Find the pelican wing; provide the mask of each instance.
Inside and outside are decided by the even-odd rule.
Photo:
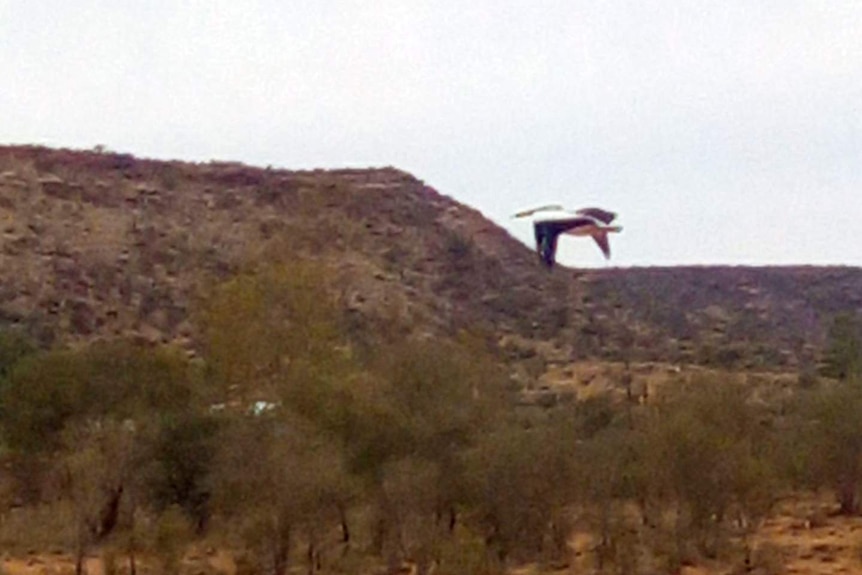
[[[616,213],[594,207],[589,207],[575,211],[579,215],[588,216],[600,221],[605,224],[610,224],[616,217]]]
[[[543,222],[552,224],[558,233],[573,233],[579,235],[576,230],[592,226],[594,227],[599,224],[595,219],[585,216],[575,216],[569,215],[567,216],[559,216],[541,220]]]
[[[546,205],[534,208],[533,208],[516,213],[511,217],[516,218],[527,217],[537,212],[542,211],[546,211],[557,210],[561,211],[565,208],[559,205]]]
[[[601,250],[605,258],[609,259],[611,254],[610,251],[610,247],[607,233],[603,233],[605,232],[591,235]]]

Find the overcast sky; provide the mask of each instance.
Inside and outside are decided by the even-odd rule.
[[[508,219],[517,210],[550,201],[572,207],[596,205],[617,211],[626,230],[614,239],[612,265],[725,264],[862,264],[862,3],[858,0],[585,1],[507,0],[313,0],[0,0],[0,143],[34,143],[77,148],[104,147],[145,157],[192,160],[233,160],[287,168],[393,166],[407,170],[441,192],[478,209],[522,239],[530,241],[530,223]],[[588,239],[564,238],[559,257],[570,266],[604,266],[600,253]]]

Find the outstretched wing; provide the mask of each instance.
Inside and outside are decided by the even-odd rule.
[[[590,207],[586,208],[580,209],[575,212],[575,214],[591,217],[607,225],[611,223],[616,217],[616,213],[594,207]]]
[[[609,259],[611,254],[610,251],[610,247],[607,232],[603,232],[591,235],[601,250],[605,258]]]
[[[517,213],[512,216],[514,218],[526,217],[540,211],[561,211],[565,209],[559,205],[546,205],[522,211]]]
[[[583,235],[583,233],[578,233],[597,226],[596,220],[590,217],[579,215],[581,216],[558,217],[541,221],[552,227],[558,233],[570,233],[574,235]]]

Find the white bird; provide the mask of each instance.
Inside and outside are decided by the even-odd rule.
[[[518,212],[513,217],[519,218],[530,216],[538,212],[552,211],[557,213],[537,217],[533,222],[537,252],[541,261],[550,269],[554,266],[558,238],[560,234],[565,233],[576,236],[588,236],[592,237],[601,250],[606,259],[610,258],[610,247],[607,234],[620,232],[623,227],[609,225],[617,218],[615,213],[599,208],[592,207],[580,209],[573,212],[564,210],[560,205],[547,205]]]

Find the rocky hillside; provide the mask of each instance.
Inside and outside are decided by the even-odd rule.
[[[120,154],[55,150],[31,147],[0,147],[0,208],[2,275],[0,282],[0,322],[23,325],[47,338],[72,339],[129,335],[164,341],[187,340],[194,335],[188,317],[195,294],[202,285],[225,277],[264,257],[302,257],[323,260],[340,277],[346,302],[358,313],[397,313],[417,325],[436,330],[480,323],[504,331],[543,331],[547,302],[566,297],[564,277],[537,273],[530,251],[475,211],[442,195],[415,178],[394,168],[303,172],[256,168],[230,163],[197,164],[143,160]]]
[[[862,313],[862,269],[846,267],[715,267],[652,268],[601,271],[589,275],[589,300],[584,307],[588,326],[599,332],[619,333],[622,325],[623,338],[609,348],[619,355],[620,341],[623,349],[631,338],[625,326],[634,326],[640,342],[627,352],[635,357],[661,358],[670,361],[706,364],[731,368],[783,367],[796,368],[803,364],[816,363],[822,350],[830,322],[839,313]]]
[[[24,328],[46,342],[125,336],[195,346],[195,328],[189,317],[201,288],[265,258],[316,258],[333,269],[347,306],[363,321],[394,315],[418,329],[434,331],[470,326],[491,330],[507,341],[512,354],[530,354],[538,341],[556,358],[605,357],[791,367],[806,358],[815,358],[822,344],[825,324],[835,312],[862,309],[862,270],[848,268],[655,268],[577,272],[560,268],[551,273],[539,267],[531,250],[474,210],[442,195],[416,178],[393,168],[322,171],[293,171],[214,162],[201,164],[157,161],[101,151],[74,151],[29,147],[0,147],[0,325]]]

